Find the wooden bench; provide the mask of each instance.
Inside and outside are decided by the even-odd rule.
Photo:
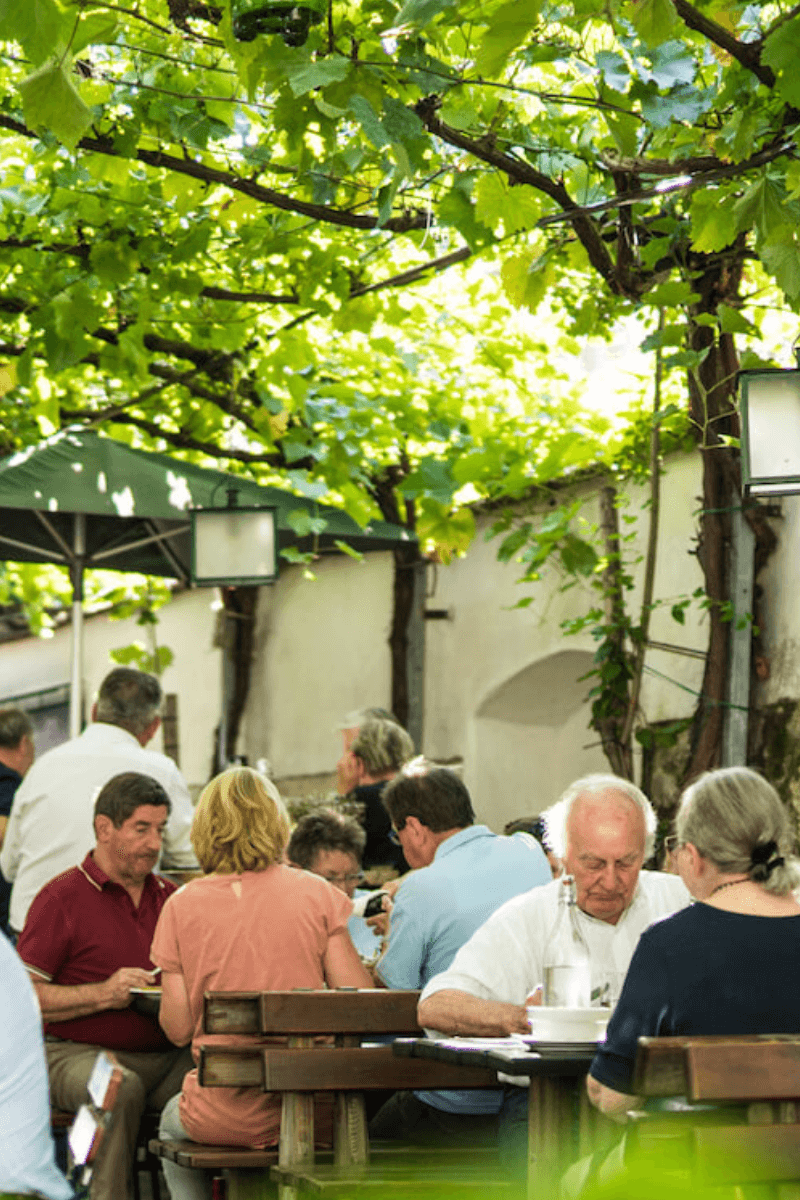
[[[633,1085],[638,1095],[650,1098],[683,1095],[693,1104],[713,1106],[705,1111],[653,1114],[633,1120],[633,1151],[668,1161],[673,1170],[688,1175],[696,1186],[763,1184],[782,1194],[800,1195],[800,1035],[744,1035],[670,1038],[640,1038]]]
[[[396,1058],[390,1044],[362,1046],[362,1042],[389,1035],[421,1035],[416,1018],[418,991],[342,990],[260,993],[208,993],[204,1000],[203,1030],[208,1035],[247,1035],[252,1041],[232,1043],[211,1042],[201,1045],[198,1071],[201,1087],[253,1087],[283,1094],[279,1150],[253,1153],[273,1156],[270,1174],[283,1200],[292,1200],[301,1191],[338,1195],[372,1191],[386,1193],[405,1190],[446,1195],[457,1186],[461,1194],[485,1187],[504,1191],[509,1185],[497,1169],[496,1154],[478,1153],[474,1169],[463,1170],[464,1151],[421,1149],[392,1144],[370,1151],[363,1092],[373,1090],[498,1087],[495,1071],[481,1067],[470,1070],[429,1060]],[[266,1173],[251,1172],[246,1180],[238,1164],[224,1165],[225,1156],[235,1151],[181,1144],[156,1143],[159,1154],[182,1164],[222,1170],[229,1181],[229,1200],[266,1195]],[[331,1093],[334,1098],[333,1155],[314,1153],[314,1093]],[[279,1045],[264,1038],[285,1038]]]

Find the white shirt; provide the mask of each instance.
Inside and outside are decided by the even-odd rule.
[[[3,1017],[0,1027],[0,1192],[42,1195],[50,1200],[69,1200],[74,1193],[56,1166],[50,1124],[49,1087],[40,1012],[28,973],[7,940],[0,934],[0,1007]]]
[[[556,921],[560,882],[556,880],[511,899],[499,908],[459,950],[448,970],[435,976],[423,989],[421,1000],[447,988],[462,991],[481,999],[522,1005],[543,978],[542,952]],[[578,922],[586,944],[593,970],[592,986],[600,984],[609,968],[624,976],[641,934],[651,923],[688,905],[691,897],[679,877],[659,872],[641,871],[632,901],[615,926],[577,910]]]
[[[16,792],[0,856],[0,867],[6,879],[13,882],[9,922],[16,933],[22,930],[29,906],[40,889],[55,876],[81,862],[94,843],[93,809],[98,790],[117,774],[133,771],[153,777],[165,788],[172,806],[164,836],[162,853],[165,864],[181,868],[197,866],[189,836],[193,813],[191,798],[185,781],[172,759],[160,753],[143,748],[133,734],[117,726],[95,721],[80,736],[45,753],[31,767]]]

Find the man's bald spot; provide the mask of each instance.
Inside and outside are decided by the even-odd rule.
[[[646,840],[646,829],[645,816],[639,804],[630,796],[616,788],[610,787],[597,792],[584,792],[575,799],[568,814],[566,825],[567,851],[576,832],[582,840],[601,825],[621,827],[628,824],[632,835],[638,830],[641,835],[641,851],[644,855]]]

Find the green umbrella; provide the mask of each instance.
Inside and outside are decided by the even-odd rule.
[[[377,520],[362,528],[342,510],[223,472],[188,464],[166,455],[136,449],[86,428],[68,428],[36,445],[0,461],[0,557],[13,561],[63,563],[70,568],[73,590],[73,631],[70,736],[79,733],[81,688],[83,573],[87,566],[175,577],[189,582],[191,561],[190,508],[225,508],[229,488],[236,488],[239,507],[274,507],[278,549],[336,551],[342,544],[358,551],[385,550],[413,537],[405,528]]]

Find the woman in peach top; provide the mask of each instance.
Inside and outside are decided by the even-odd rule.
[[[196,808],[191,839],[205,876],[184,886],[169,899],[157,924],[151,952],[152,961],[162,969],[160,1024],[175,1045],[191,1043],[196,1062],[201,1031],[203,993],[207,991],[250,991],[373,986],[353,947],[346,926],[353,906],[347,897],[322,878],[287,866],[283,861],[290,830],[288,814],[274,785],[251,768],[237,767],[219,775],[204,789]],[[166,1138],[187,1138],[206,1143],[263,1147],[277,1144],[280,1124],[280,1096],[246,1088],[200,1089],[195,1069],[186,1075],[181,1093],[166,1104],[159,1133]],[[172,1200],[204,1200],[211,1195],[210,1174],[163,1162]],[[204,1043],[215,1040],[203,1034]]]

